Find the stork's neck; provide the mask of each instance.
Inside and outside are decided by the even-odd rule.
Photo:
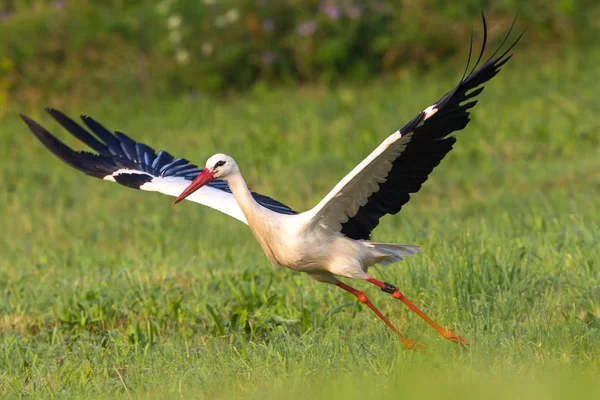
[[[258,204],[254,199],[246,183],[241,174],[237,171],[228,178],[227,182],[236,200],[248,223],[250,229],[268,258],[274,266],[281,264],[280,259],[277,254],[277,242],[278,238],[277,231],[278,225],[273,223],[278,219],[273,218],[276,213]]]
[[[254,199],[241,173],[238,172],[231,175],[227,181],[232,193],[246,218],[248,222],[257,220],[257,214],[259,214],[261,207]]]

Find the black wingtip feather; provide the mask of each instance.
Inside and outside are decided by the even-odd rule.
[[[510,36],[512,32],[515,25],[517,19],[518,13],[517,13],[513,19],[509,28],[504,38],[501,43],[494,52],[489,58],[487,62],[489,62],[494,59],[494,58],[498,52],[504,45]],[[513,44],[500,56],[496,59],[500,59],[512,49],[520,39],[522,35],[522,33]]]
[[[99,139],[105,143],[108,148],[109,152],[114,155],[125,156],[124,152],[122,151],[121,146],[119,141],[114,134],[97,121],[91,117],[83,114],[80,118],[84,123]]]
[[[487,24],[485,16],[483,12],[483,10],[481,13],[483,29],[483,35],[482,44],[478,58],[469,74],[470,75],[475,71],[481,60],[485,51],[487,43],[488,35]]]
[[[58,110],[53,108],[46,108],[46,111],[64,128],[74,136],[100,154],[105,155],[109,154],[107,147],[74,121]]]
[[[29,127],[31,127],[32,124],[37,124],[33,120],[24,114],[20,113],[19,116],[28,126]]]
[[[40,141],[47,148],[57,157],[72,167],[89,175],[96,177],[103,178],[106,174],[102,171],[101,164],[95,163],[93,159],[95,156],[90,153],[80,152],[82,153],[75,152],[51,134],[44,128],[32,119],[20,113],[21,117],[31,131]]]
[[[473,32],[471,32],[470,40],[469,51],[467,59],[467,62],[462,76],[460,81],[462,82],[465,78],[467,76],[467,71],[468,71],[471,59],[473,47]]]
[[[424,112],[420,113],[399,131],[403,134],[413,132],[411,139],[400,156],[393,163],[384,183],[379,186],[379,190],[372,194],[365,205],[360,207],[357,213],[342,225],[341,233],[353,239],[370,239],[371,232],[379,225],[379,220],[384,214],[396,214],[410,198],[410,194],[417,192],[433,170],[452,148],[457,139],[451,133],[464,129],[470,121],[470,109],[477,104],[476,96],[484,90],[484,84],[495,76],[499,70],[512,56],[510,52],[524,35],[525,29],[516,39],[500,56],[496,56],[505,45],[515,25],[516,16],[501,44],[487,61],[478,67],[483,57],[488,40],[486,19],[482,12],[483,35],[482,46],[476,62],[468,74],[472,54],[473,36],[471,36],[467,65],[457,86],[440,98],[434,105],[438,111],[424,121]],[[395,199],[391,204],[389,199]]]
[[[34,120],[23,114],[19,114],[32,133],[56,156],[70,166],[91,176],[102,178],[109,176],[122,185],[137,189],[154,178],[175,177],[191,181],[200,173],[199,167],[182,158],[176,159],[166,151],[159,151],[157,155],[152,147],[140,142],[136,142],[124,133],[116,131],[114,134],[92,118],[85,115],[80,116],[83,122],[103,143],[94,137],[82,127],[58,110],[49,107],[44,109],[62,126],[73,135],[98,152],[100,154],[95,154],[85,151],[77,152],[67,146],[51,134]],[[258,202],[265,207],[282,214],[297,214],[291,208],[267,196],[256,193],[251,193]],[[229,193],[231,192],[226,182],[219,180],[215,180],[207,185],[213,188]],[[120,169],[127,169],[140,172],[113,174]]]

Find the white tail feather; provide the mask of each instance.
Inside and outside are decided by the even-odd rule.
[[[368,246],[375,248],[379,254],[377,258],[377,263],[381,265],[387,265],[402,261],[404,257],[412,256],[419,252],[420,248],[418,246],[410,245],[404,245],[384,243],[368,242]]]

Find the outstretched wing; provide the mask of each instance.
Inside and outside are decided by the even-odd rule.
[[[110,131],[89,116],[81,116],[83,122],[92,133],[56,109],[49,108],[48,112],[58,123],[74,136],[94,150],[97,154],[85,151],[75,151],[60,141],[39,124],[25,115],[20,115],[33,134],[55,155],[70,166],[91,176],[118,183],[131,188],[157,192],[177,197],[201,171],[197,166],[182,158],[176,158],[166,151],[162,150],[157,153],[145,143],[136,142],[123,133]],[[219,180],[215,180],[188,197],[188,200],[216,209],[241,221],[247,223],[226,182]],[[255,200],[263,206],[273,211],[284,214],[293,214],[297,213],[285,205],[264,195],[252,193]]]
[[[379,219],[386,214],[396,214],[410,198],[410,193],[417,192],[433,170],[451,149],[456,140],[451,134],[464,128],[469,123],[469,111],[477,102],[474,98],[483,91],[483,84],[493,78],[511,57],[509,53],[522,36],[524,32],[500,55],[496,55],[508,38],[514,25],[514,21],[504,40],[498,49],[481,67],[477,68],[484,52],[487,39],[487,28],[485,18],[482,13],[484,35],[482,47],[477,62],[468,74],[469,62],[461,79],[457,86],[419,114],[405,126],[388,137],[365,159],[338,183],[328,195],[309,212],[313,213],[311,221],[329,229],[340,232],[353,239],[369,239],[372,231],[379,223]]]

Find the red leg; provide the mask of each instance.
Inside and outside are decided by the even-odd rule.
[[[460,336],[452,333],[454,329],[443,328],[436,323],[411,302],[393,285],[386,282],[382,282],[372,277],[367,279],[367,281],[381,288],[381,290],[391,294],[395,298],[400,300],[441,334],[445,338],[462,345],[469,344],[466,340]]]
[[[360,302],[367,305],[398,337],[407,348],[412,349],[419,349],[423,348],[423,345],[411,339],[409,339],[400,334],[400,333],[380,311],[374,306],[363,292],[355,289],[341,282],[337,282],[337,286],[347,291],[357,297]]]

